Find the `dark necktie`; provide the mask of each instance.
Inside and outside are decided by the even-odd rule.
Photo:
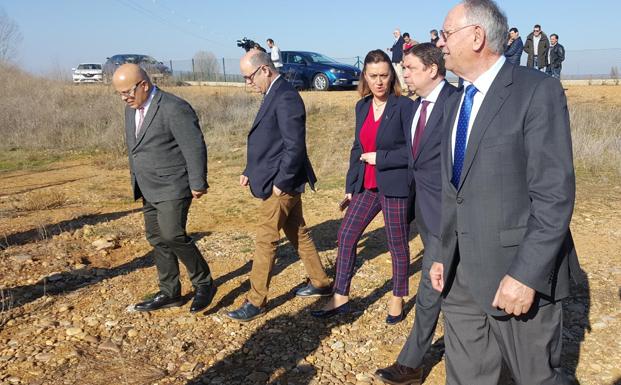
[[[478,90],[472,84],[466,87],[465,94],[460,110],[458,121],[454,147],[453,166],[451,182],[458,189],[465,156],[467,141],[467,134],[471,111],[473,104],[473,99]]]
[[[431,103],[425,99],[421,103],[421,109],[419,114],[419,118],[417,124],[412,146],[412,153],[415,159],[416,158],[421,139],[423,135],[426,124],[427,118],[426,120],[427,114],[427,106]]]

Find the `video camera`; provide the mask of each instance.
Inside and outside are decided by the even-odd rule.
[[[244,49],[247,52],[252,49],[257,49],[266,52],[266,50],[257,43],[254,41],[245,37],[241,38],[243,39],[237,40],[237,46]]]

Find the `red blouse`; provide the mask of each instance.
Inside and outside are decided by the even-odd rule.
[[[381,122],[381,115],[376,122],[374,114],[373,103],[371,103],[367,117],[363,123],[360,133],[360,141],[362,145],[363,153],[374,152],[376,151],[376,139],[379,126]],[[376,169],[375,165],[371,165],[365,162],[364,181],[363,185],[365,189],[377,189]]]

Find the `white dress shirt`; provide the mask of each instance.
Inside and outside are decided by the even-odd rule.
[[[271,89],[273,85],[279,77],[281,77],[280,73],[279,75],[277,75],[274,79],[270,84],[270,85],[267,90],[264,96],[264,98],[265,98]]]
[[[283,66],[281,56],[281,52],[279,48],[274,44],[271,49],[270,55],[273,63],[276,68],[282,67]]]
[[[442,80],[430,93],[427,97],[421,97],[421,102],[418,107],[415,113],[411,128],[411,139],[413,144],[414,140],[421,109],[423,104],[422,101],[428,101],[425,124],[427,123],[437,100],[446,82],[445,80]]]
[[[537,36],[533,36],[533,54],[534,56],[538,56],[538,51],[539,43],[541,39],[541,35]]]
[[[487,71],[482,74],[472,83],[465,81],[463,85],[464,89],[470,84],[474,84],[474,85],[478,91],[474,96],[472,109],[470,115],[467,132],[466,143],[466,152],[467,150],[468,142],[473,124],[484,99],[492,84],[506,60],[502,54],[499,58]],[[457,113],[455,121],[453,125],[451,140],[452,146],[451,156],[454,157],[454,151],[457,127],[459,119],[459,115],[465,94],[465,90],[462,94],[460,104]]]
[[[148,98],[143,104],[142,106],[135,110],[135,126],[137,129],[140,122],[140,114],[139,109],[142,108],[144,109],[143,113],[144,113],[143,117],[146,117],[148,109],[154,97],[157,90],[157,86],[153,86]]]

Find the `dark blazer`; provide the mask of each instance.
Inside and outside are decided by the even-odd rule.
[[[135,136],[135,109],[126,106],[125,113],[126,138],[134,199],[143,198],[150,202],[158,202],[191,197],[191,190],[204,190],[208,188],[207,179],[207,151],[196,113],[186,101],[169,93],[157,89],[148,110],[138,137]]]
[[[447,128],[441,124],[446,101],[453,93],[457,92],[457,88],[443,80],[444,85],[429,116],[415,158],[412,152],[412,143],[411,128],[415,114],[421,102],[421,98],[415,99],[412,111],[412,116],[405,132],[409,157],[409,167],[410,173],[409,180],[412,197],[417,228],[424,238],[425,255],[439,255],[439,248],[442,186],[441,171],[441,143],[444,132]]]
[[[403,57],[403,50],[404,40],[402,36],[400,36],[395,42],[391,48],[392,55],[391,59],[392,63],[399,63],[402,61]]]
[[[406,126],[411,123],[411,118],[413,103],[411,99],[404,96],[398,97],[390,93],[386,103],[376,139],[376,167],[378,190],[386,196],[397,197],[408,197],[409,193],[408,184],[408,153],[405,132]],[[361,193],[364,188],[364,177],[365,163],[359,160],[363,151],[360,139],[360,133],[363,123],[367,117],[372,101],[372,94],[358,101],[355,108],[356,114],[355,136],[350,156],[350,164],[346,179],[346,193]]]
[[[523,52],[523,43],[521,37],[517,36],[519,37],[511,43],[511,44],[507,46],[505,50],[504,55],[509,63],[516,65],[520,65],[521,56]]]
[[[562,69],[562,63],[565,59],[565,49],[561,44],[557,43],[555,46],[550,45],[548,49],[550,59],[548,64],[551,68],[555,68]],[[546,52],[546,57],[548,54]]]
[[[442,180],[443,184],[442,211],[441,254],[445,269],[445,277],[449,277],[455,266],[456,247],[459,247],[459,259],[473,297],[489,315],[507,315],[491,305],[501,279],[507,274],[537,291],[535,306],[565,298],[569,293],[570,268],[572,274],[579,274],[579,267],[569,227],[575,200],[575,185],[569,117],[565,94],[559,81],[536,70],[505,63],[487,93],[474,123],[469,137],[460,181],[457,190],[450,182],[452,171],[452,155],[451,135],[463,91],[452,95],[445,107],[445,126],[450,127],[445,133],[442,151]]]
[[[248,177],[251,191],[256,198],[266,199],[271,196],[274,184],[281,190],[288,193],[303,192],[307,181],[313,189],[316,178],[308,156],[305,139],[306,131],[305,123],[306,117],[304,103],[297,90],[292,86],[281,76],[273,83],[260,108],[248,135],[247,154],[247,164],[243,174]]]

